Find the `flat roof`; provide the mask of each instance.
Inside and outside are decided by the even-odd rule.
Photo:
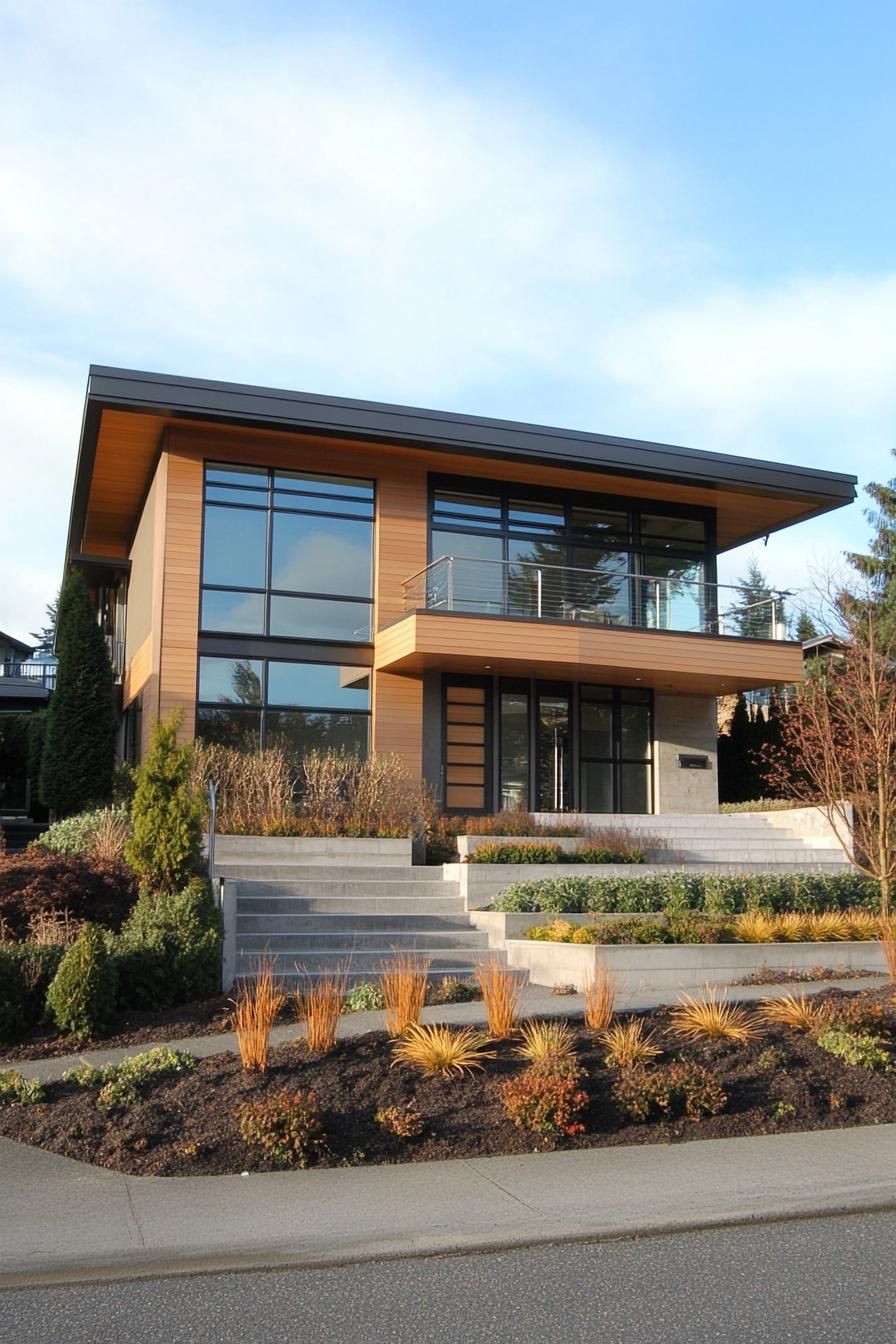
[[[81,549],[103,410],[164,417],[166,421],[193,421],[383,443],[483,459],[500,459],[590,471],[612,476],[647,479],[795,501],[792,515],[775,521],[770,530],[847,505],[856,499],[856,476],[649,441],[421,408],[103,366],[90,366],[71,513],[68,555]]]

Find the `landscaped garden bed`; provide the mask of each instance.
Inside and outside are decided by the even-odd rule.
[[[300,1043],[270,1050],[266,1072],[241,1067],[240,1058],[226,1053],[195,1063],[176,1059],[128,1079],[91,1077],[44,1085],[44,1101],[19,1100],[13,1092],[0,1093],[0,1135],[133,1175],[188,1175],[272,1171],[296,1164],[297,1152],[308,1165],[356,1165],[528,1153],[554,1147],[583,1148],[740,1136],[896,1122],[896,1076],[893,1072],[896,1004],[891,988],[854,994],[828,993],[796,1004],[799,1027],[763,1019],[761,1011],[736,1009],[731,1040],[689,1035],[673,1008],[614,1020],[623,1041],[573,1025],[566,1046],[536,1069],[542,1083],[519,1084],[532,1064],[519,1057],[520,1035],[489,1043],[477,1069],[461,1076],[431,1078],[396,1058],[396,1043],[380,1032],[341,1042],[317,1056]],[[250,1112],[249,1132],[264,1130],[264,1116],[298,1094],[285,1135],[290,1160],[278,1160],[241,1134],[247,1103],[268,1102],[268,1112]],[[510,1106],[518,1117],[557,1116],[570,1133],[517,1127],[507,1112]],[[640,1041],[656,1052],[642,1061],[620,1062]],[[550,1095],[564,1090],[568,1112],[550,1111]]]

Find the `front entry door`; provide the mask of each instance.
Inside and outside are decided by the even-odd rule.
[[[570,719],[570,693],[566,688],[541,687],[537,690],[536,729],[537,750],[535,791],[539,811],[563,812],[573,807],[572,788],[572,761]]]

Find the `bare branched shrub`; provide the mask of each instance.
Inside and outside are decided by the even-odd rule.
[[[304,973],[304,985],[295,995],[297,1018],[305,1022],[307,1048],[314,1053],[325,1053],[334,1048],[339,1019],[343,1011],[348,991],[348,977],[344,967],[338,966],[333,971],[315,977]]]
[[[364,760],[356,756],[334,752],[310,752],[302,760],[300,770],[300,819],[304,833],[320,835],[375,836],[402,838],[415,833],[424,834],[433,824],[437,811],[434,799],[423,781],[408,773],[400,756],[396,754],[375,754]]]
[[[410,1027],[418,1022],[425,1002],[431,959],[418,954],[394,950],[393,959],[381,969],[381,981],[385,1006],[387,1033],[393,1037],[403,1035]]]
[[[27,942],[40,946],[69,946],[76,940],[80,926],[79,922],[73,919],[69,911],[65,909],[60,911],[37,911],[29,920]]]
[[[244,1069],[255,1069],[263,1073],[267,1068],[270,1032],[285,1001],[285,996],[274,975],[273,963],[270,957],[262,957],[254,964],[252,977],[240,982],[234,1007],[233,1024]]]
[[[217,744],[197,741],[193,750],[193,787],[205,797],[208,780],[215,783],[217,807],[217,831],[226,834],[266,834],[286,826],[295,815],[294,794],[295,772],[284,752],[277,747],[249,754]]]

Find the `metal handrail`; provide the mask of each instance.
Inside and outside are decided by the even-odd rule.
[[[57,673],[57,665],[53,663],[42,663],[34,661],[27,661],[22,663],[8,662],[0,663],[0,677],[34,681],[39,681],[45,689],[54,689]]]
[[[691,579],[643,575],[630,572],[545,564],[523,560],[502,560],[446,555],[420,569],[404,583],[405,609],[460,610],[503,614],[575,622],[598,620],[641,628],[727,634],[726,623],[739,627],[729,632],[740,638],[787,639],[783,618],[784,593],[746,602],[739,588]],[[487,566],[502,571],[498,583],[484,592],[469,580]],[[698,615],[696,623],[688,623],[674,613],[672,605],[674,599],[689,598]],[[593,594],[594,583],[607,585],[606,595],[600,599]],[[513,593],[513,585],[532,583],[531,593],[523,589]]]
[[[209,800],[208,860],[209,878],[213,880],[215,875],[216,809],[216,785],[210,778],[207,782],[207,789]]]

